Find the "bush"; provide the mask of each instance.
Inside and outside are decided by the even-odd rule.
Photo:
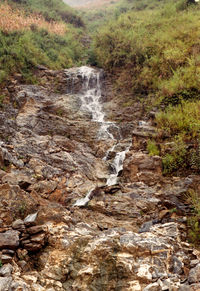
[[[148,140],[147,145],[147,150],[150,156],[155,156],[160,154],[158,147],[155,141],[153,140]]]
[[[180,105],[175,106],[169,105],[164,111],[157,114],[156,119],[157,126],[159,135],[158,141],[161,145],[161,154],[163,158],[163,170],[165,174],[170,174],[176,171],[186,169],[190,171],[200,172],[200,105],[200,101],[187,102],[183,101]]]
[[[198,194],[193,190],[190,190],[188,194],[188,203],[192,204],[191,205],[191,214],[188,218],[187,220],[188,222],[188,236],[189,242],[196,244],[199,244],[200,240],[200,224],[199,226],[200,218],[200,198]]]
[[[187,165],[187,154],[186,156],[187,151],[187,147],[184,141],[181,136],[177,136],[174,140],[172,148],[170,149],[170,153],[166,153],[163,157],[162,161],[163,165],[163,173],[166,174],[170,174],[181,169],[186,167]]]
[[[0,82],[6,79],[8,75],[14,74],[16,71],[23,75],[25,80],[31,81],[33,77],[32,74],[32,70],[36,65],[41,64],[53,69],[67,68],[80,63],[82,57],[83,47],[79,41],[79,34],[75,31],[68,32],[66,35],[62,36],[51,34],[44,30],[4,33],[0,31]]]

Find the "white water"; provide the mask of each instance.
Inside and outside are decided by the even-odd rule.
[[[87,194],[84,198],[81,198],[76,201],[74,205],[75,206],[79,206],[79,207],[87,205],[87,204],[90,200],[90,196],[92,192],[94,189],[93,187]]]
[[[79,97],[82,103],[81,110],[85,111],[91,114],[92,121],[98,122],[99,126],[98,139],[110,139],[115,141],[115,145],[107,151],[103,160],[106,161],[110,153],[115,151],[116,147],[120,142],[115,139],[113,134],[108,130],[112,127],[118,128],[117,129],[121,138],[120,129],[115,123],[104,120],[105,116],[101,102],[102,93],[101,91],[100,76],[100,72],[86,66],[78,68],[78,74],[81,76],[83,83],[82,93],[79,94]],[[127,146],[126,149],[120,152],[117,152],[112,164],[113,173],[111,174],[107,180],[106,185],[111,186],[117,184],[118,180],[118,176],[119,172],[123,170],[123,164],[126,154],[131,146]],[[90,197],[92,192],[94,188],[87,193],[86,197],[77,200],[74,206],[84,206],[90,201]]]

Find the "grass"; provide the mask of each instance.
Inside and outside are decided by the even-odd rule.
[[[156,143],[154,140],[148,140],[147,145],[147,150],[150,156],[154,156],[158,155],[159,157],[160,152]]]
[[[45,20],[49,22],[54,21],[63,21],[67,23],[69,23],[76,27],[81,27],[85,26],[81,18],[76,12],[76,11],[67,5],[61,0],[11,0],[7,0],[9,4],[16,8],[17,7],[26,11],[27,14],[32,14],[36,13],[42,15],[45,19]]]
[[[45,29],[50,33],[61,35],[65,34],[67,30],[67,28],[65,24],[61,22],[56,22],[54,21],[50,22],[46,21],[42,16],[38,14],[34,14],[26,16],[24,11],[20,9],[13,9],[10,5],[6,4],[1,4],[0,7],[0,12],[1,16],[0,21],[0,29],[5,32],[20,31],[28,30],[33,29],[39,28],[40,29]]]
[[[42,0],[39,6],[39,1],[37,6],[36,0],[33,7],[34,13],[30,13],[31,9],[26,10],[26,5],[31,1],[21,1],[24,3],[12,6],[6,3],[2,3],[0,6],[1,19],[0,20],[0,83],[1,87],[8,78],[16,73],[22,74],[25,82],[32,83],[37,82],[36,78],[34,75],[34,69],[38,64],[43,65],[51,69],[59,69],[72,67],[72,66],[81,64],[84,60],[84,47],[81,41],[84,31],[69,24],[65,24],[60,18],[47,20],[49,18],[44,16],[44,7],[45,1]],[[56,0],[51,2],[55,4],[60,1]],[[63,7],[64,3],[63,2],[59,8]],[[41,13],[39,13],[39,7],[41,8]],[[47,8],[50,10],[51,5]]]
[[[146,97],[154,95],[154,103],[159,104],[168,99],[169,104],[176,94],[181,95],[184,93],[192,98],[196,96],[199,91],[200,73],[200,58],[199,54],[200,50],[199,42],[200,28],[200,20],[199,5],[182,10],[180,8],[177,1],[163,2],[162,6],[159,6],[159,1],[153,1],[154,5],[154,9],[148,6],[146,9],[135,11],[135,10],[123,13],[118,17],[113,19],[98,31],[95,40],[95,50],[98,64],[110,73],[115,74],[118,87],[123,87],[132,94],[133,98],[137,95]],[[145,0],[140,3],[146,4]]]
[[[157,143],[159,143],[161,148],[161,155],[163,158],[163,168],[164,174],[170,174],[184,169],[189,171],[200,172],[200,106],[200,101],[182,101],[182,103],[176,106],[169,106],[163,111],[157,114],[156,119],[158,134]]]

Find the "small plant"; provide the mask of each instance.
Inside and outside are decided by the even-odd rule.
[[[153,140],[148,140],[147,145],[147,150],[150,156],[155,156],[160,154],[158,147],[155,141]]]
[[[188,221],[188,236],[189,242],[196,244],[200,242],[200,198],[198,194],[193,190],[190,190],[188,193],[187,197],[189,202],[191,203],[191,214],[187,221]]]
[[[166,174],[170,174],[175,171],[179,170],[180,168],[184,168],[187,164],[187,157],[186,152],[187,154],[187,148],[185,143],[182,138],[182,136],[178,136],[174,138],[174,143],[171,149],[170,148],[170,153],[166,153],[163,158],[162,160],[163,166],[163,173]]]
[[[3,265],[3,264],[1,260],[0,261],[0,269]]]
[[[18,209],[18,210],[20,217],[24,217],[27,207],[25,202],[22,202]]]

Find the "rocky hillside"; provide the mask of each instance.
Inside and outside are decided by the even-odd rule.
[[[43,1],[9,1],[0,6],[6,17],[0,19],[0,40],[2,44],[0,51],[0,83],[1,87],[0,102],[0,291],[159,291],[163,290],[184,291],[200,291],[200,254],[198,245],[200,236],[199,226],[200,216],[199,142],[198,59],[198,6],[191,6],[188,1],[176,2],[167,6],[165,1],[122,1],[116,9],[117,13],[99,32],[94,43],[90,47],[90,39],[83,30],[76,27],[70,22],[64,23],[61,13],[65,6],[56,0],[49,1],[49,6]],[[101,65],[105,69],[85,65],[85,61]],[[63,27],[64,31],[60,33],[53,31],[53,27]]]
[[[173,177],[163,178],[161,160],[158,156],[150,157],[146,151],[145,144],[148,138],[155,135],[155,129],[152,125],[152,115],[142,117],[142,108],[139,102],[128,108],[123,108],[113,96],[110,84],[101,71],[84,67],[60,71],[53,71],[41,69],[38,74],[46,86],[24,85],[14,81],[7,87],[9,100],[5,100],[0,113],[1,140],[0,151],[1,170],[0,175],[0,206],[1,210],[0,247],[1,264],[0,273],[0,290],[116,290],[198,290],[200,277],[200,262],[199,251],[193,248],[187,241],[187,216],[192,211],[184,194],[199,186],[199,176],[192,175],[184,178]],[[117,162],[126,148],[126,155],[119,165],[123,165],[120,171]],[[109,179],[114,176],[114,183]],[[118,119],[123,115],[123,121]]]

